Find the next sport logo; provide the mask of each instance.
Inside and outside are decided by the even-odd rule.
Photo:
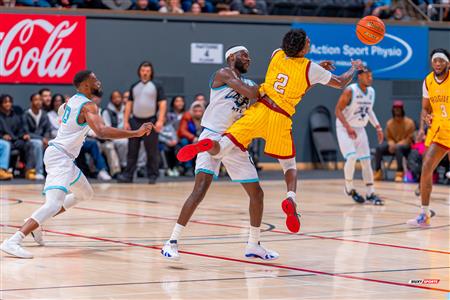
[[[440,279],[417,279],[415,280],[411,280],[410,279],[409,284],[438,284],[440,281]]]

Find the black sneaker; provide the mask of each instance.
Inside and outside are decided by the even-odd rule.
[[[379,198],[375,193],[371,193],[373,194],[366,196],[366,200],[371,202],[373,205],[377,205],[380,206],[384,205],[384,201]]]
[[[132,183],[133,179],[128,176],[122,173],[117,176],[117,182],[120,183]]]
[[[345,193],[349,196],[357,203],[361,204],[365,202],[364,196],[363,198],[355,189],[352,189],[349,193],[345,188]]]

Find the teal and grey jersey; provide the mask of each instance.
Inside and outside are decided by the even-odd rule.
[[[90,129],[86,122],[82,124],[78,123],[78,117],[83,106],[91,101],[82,94],[78,93],[71,97],[65,105],[64,113],[61,118],[61,122],[56,138],[49,143],[54,146],[74,159],[78,156],[87,134]]]
[[[244,112],[250,105],[250,100],[231,88],[227,84],[216,88],[212,88],[212,81],[211,79],[210,88],[210,102],[206,110],[202,119],[201,126],[217,133],[224,133],[235,121],[241,117]],[[251,80],[245,78],[241,78],[242,81],[247,84],[253,86],[257,84]]]
[[[367,87],[366,94],[362,91],[357,83],[353,83],[346,88],[350,89],[352,93],[351,101],[347,106],[342,112],[349,125],[355,128],[365,127],[369,121],[377,123],[375,115],[373,111],[373,107],[375,100],[375,90],[371,87]],[[342,123],[336,118],[336,127],[343,127]]]

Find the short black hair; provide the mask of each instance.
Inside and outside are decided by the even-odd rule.
[[[285,53],[288,57],[294,57],[298,56],[298,53],[305,47],[306,43],[306,36],[307,38],[306,32],[302,29],[292,29],[284,35],[281,48]]]
[[[362,69],[357,71],[358,76],[359,75],[365,73],[371,73],[372,71],[369,67],[365,66],[364,65]]]
[[[111,101],[114,93],[119,93],[122,98],[122,94],[119,90],[115,90],[111,92],[110,97],[110,99]]]
[[[73,81],[73,85],[77,88],[79,87],[81,83],[85,81],[93,72],[90,70],[82,70],[75,74]]]
[[[30,102],[32,102],[33,98],[34,97],[38,95],[40,96],[41,95],[38,91],[37,93],[32,93],[30,96]]]
[[[441,48],[437,48],[433,50],[432,51],[430,55],[430,57],[431,59],[433,55],[437,53],[443,53],[450,61],[450,53],[445,49]]]
[[[150,81],[151,80],[153,80],[154,74],[154,68],[151,62],[149,61],[144,61],[142,62],[141,62],[138,68],[137,72],[139,77],[140,77],[140,71],[142,67],[150,67],[151,69]]]
[[[50,92],[52,91],[48,88],[43,88],[41,89],[37,92],[41,95],[45,92]]]
[[[170,104],[170,111],[173,112],[174,112],[174,108],[175,100],[178,98],[182,98],[184,103],[184,105],[182,109],[182,112],[184,112],[186,108],[186,102],[184,96],[180,95],[177,95],[173,97]]]

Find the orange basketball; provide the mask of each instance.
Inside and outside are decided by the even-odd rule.
[[[375,16],[366,16],[360,20],[357,24],[356,29],[356,33],[359,40],[363,43],[367,45],[374,45],[380,42],[384,38],[385,32],[385,26],[382,20]]]

